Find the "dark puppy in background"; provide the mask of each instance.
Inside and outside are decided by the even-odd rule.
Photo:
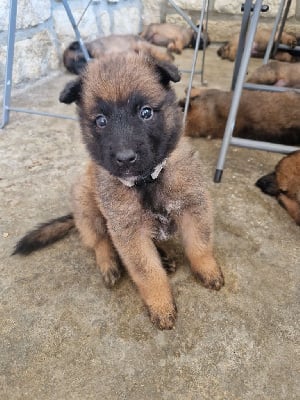
[[[81,77],[67,84],[60,96],[61,101],[68,104],[73,102],[77,104],[82,133],[90,158],[87,168],[75,184],[73,190],[73,214],[46,223],[26,235],[16,246],[15,253],[25,254],[61,238],[75,224],[85,245],[94,250],[97,263],[107,286],[113,286],[120,276],[119,257],[136,285],[154,323],[160,330],[173,328],[177,312],[170,285],[157,248],[163,241],[178,231],[193,273],[207,288],[219,290],[224,283],[222,273],[213,256],[212,231],[213,224],[210,199],[201,176],[201,166],[198,156],[185,138],[181,138],[182,128],[182,116],[170,81],[176,82],[180,80],[178,69],[172,64],[159,62],[143,55],[131,54],[113,56],[90,62]]]
[[[155,45],[167,47],[168,50],[176,53],[181,55],[183,48],[195,48],[196,42],[197,33],[191,28],[169,23],[152,23],[144,28],[140,36]],[[205,42],[206,47],[210,44],[210,40],[209,36],[207,32],[202,30],[200,38],[199,50],[202,50]]]
[[[108,36],[99,38],[85,43],[86,48],[90,57],[93,58],[101,58],[113,54],[124,52],[132,52],[137,53],[142,52],[161,61],[173,61],[174,59],[173,55],[157,46],[151,44],[137,35],[110,35]],[[79,75],[86,65],[86,61],[78,41],[74,41],[65,50],[63,54],[63,63],[66,69],[70,72]]]
[[[259,67],[248,77],[247,82],[252,83],[278,86],[285,87],[289,87],[300,88],[300,63],[290,63],[277,61],[273,60]]]
[[[281,206],[285,208],[289,215],[293,218],[297,225],[300,225],[300,150],[293,152],[281,159],[277,164],[274,171],[262,177],[256,182],[256,186],[260,188],[264,193],[275,197]]]
[[[263,58],[272,32],[270,29],[258,28],[256,33],[251,52],[251,56],[258,58]],[[236,56],[240,34],[237,33],[232,36],[230,40],[223,45],[217,50],[217,54],[223,59],[227,59],[234,62]],[[297,44],[297,39],[295,35],[291,33],[283,32],[282,33],[281,39],[280,43],[289,46],[293,49]],[[296,58],[290,53],[278,50],[273,58],[279,61],[295,62]]]
[[[279,93],[262,91],[254,91],[244,90],[241,97],[234,129],[233,136],[257,140],[263,140],[278,143],[294,145],[300,145],[300,120],[299,116],[300,102],[300,94],[292,92]],[[197,88],[192,88],[191,97],[187,115],[185,130],[185,135],[193,137],[208,137],[212,139],[223,138],[229,112],[232,100],[232,92],[215,89]],[[186,100],[181,100],[180,104],[183,108]]]

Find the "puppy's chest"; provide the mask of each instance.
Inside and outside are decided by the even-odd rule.
[[[181,208],[181,204],[180,200],[173,200],[165,193],[160,188],[155,185],[150,184],[138,190],[141,204],[147,215],[151,220],[153,228],[153,234],[157,240],[166,240],[171,237],[175,233],[177,229],[176,220],[176,216]]]

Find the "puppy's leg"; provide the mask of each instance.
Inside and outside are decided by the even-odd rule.
[[[105,227],[105,222],[101,215],[96,215],[92,213],[89,215],[81,215],[78,219],[78,215],[75,214],[76,227],[78,228],[83,242],[87,247],[92,248],[95,252],[97,265],[100,269],[104,283],[108,287],[112,287],[117,281],[120,278],[121,274],[118,261],[118,257],[113,247],[113,245]]]
[[[162,46],[166,47],[168,44],[168,40],[165,36],[160,34],[161,33],[156,32],[155,31],[149,39],[148,37],[149,42],[154,44],[158,46]]]
[[[195,212],[188,210],[180,217],[179,226],[185,252],[190,262],[192,271],[195,275],[203,284],[207,288],[218,290],[224,285],[224,280],[222,272],[218,266],[213,255],[212,246],[212,235],[210,223],[207,220],[204,215],[199,215],[199,210],[195,210]]]
[[[87,186],[80,184],[74,188],[73,193],[74,213],[75,223],[84,244],[95,251],[97,265],[100,269],[104,282],[107,287],[112,287],[120,277],[121,274],[119,269],[118,256],[114,248],[110,237],[107,231],[106,222],[98,208],[93,197]]]
[[[275,55],[274,54],[274,59],[278,61],[289,62],[295,62],[295,58],[290,54],[286,52],[281,51],[277,51]]]
[[[166,272],[163,268],[160,258],[155,246],[150,237],[139,232],[134,235],[130,235],[130,243],[124,242],[124,238],[113,234],[112,238],[120,256],[130,275],[137,287],[142,298],[148,309],[152,323],[160,329],[171,329],[175,323],[176,315],[176,308],[171,291]]]
[[[177,54],[181,54],[183,49],[183,46],[182,41],[176,38],[177,39],[171,40],[167,47],[169,51],[172,51],[176,53]]]
[[[297,46],[297,39],[295,35],[284,32],[282,32],[281,39],[281,43],[291,47],[293,48]]]

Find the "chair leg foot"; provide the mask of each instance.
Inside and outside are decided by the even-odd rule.
[[[214,177],[214,181],[215,183],[219,183],[221,181],[223,170],[219,169],[216,169]]]

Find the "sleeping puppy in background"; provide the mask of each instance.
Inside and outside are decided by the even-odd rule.
[[[300,63],[294,63],[280,62],[275,60],[268,63],[257,68],[250,76],[247,80],[247,82],[251,83],[280,86],[283,87],[287,87],[300,88]]]
[[[111,35],[99,38],[85,44],[87,50],[91,58],[101,58],[107,55],[123,52],[132,52],[137,53],[142,52],[151,56],[161,61],[173,61],[174,57],[168,51],[164,51],[159,47],[151,44],[137,35]],[[74,41],[65,50],[63,54],[63,64],[68,71],[74,74],[80,74],[86,66],[86,61],[78,41]]]
[[[176,53],[181,55],[183,48],[195,48],[196,42],[197,33],[191,28],[169,23],[152,23],[144,28],[140,36],[155,45],[167,47],[168,50]],[[204,45],[208,46],[210,43],[210,39],[208,33],[202,29],[199,46],[199,50],[203,49]]]
[[[297,225],[300,225],[300,150],[298,150],[289,154],[279,161],[273,172],[260,178],[256,183],[256,186],[260,188],[264,193],[275,197],[280,205],[284,207],[288,213],[295,221]]]
[[[193,274],[207,288],[219,290],[224,283],[223,275],[213,255],[213,222],[210,198],[201,175],[201,165],[198,155],[186,139],[182,137],[182,114],[170,83],[180,81],[180,73],[175,65],[130,52],[114,55],[89,62],[85,71],[78,79],[67,84],[60,96],[60,101],[69,104],[75,102],[77,106],[82,134],[90,159],[86,169],[75,183],[72,194],[73,207],[72,214],[49,221],[26,235],[17,245],[14,253],[26,254],[60,239],[71,229],[76,226],[85,245],[94,250],[97,263],[107,286],[112,287],[120,277],[119,258],[137,287],[150,315],[151,320],[159,329],[171,329],[175,322],[177,311],[169,282],[160,255],[160,249],[164,241],[177,232],[180,237]]]
[[[268,29],[258,28],[256,33],[251,52],[251,56],[258,58],[263,58],[271,35],[272,30]],[[239,33],[235,33],[230,40],[223,45],[217,50],[217,54],[223,59],[227,59],[231,61],[235,61],[239,40]],[[282,32],[281,43],[293,48],[297,45],[297,39],[295,35],[290,33]],[[297,61],[295,57],[287,52],[278,50],[273,58],[279,61],[293,62]]]
[[[263,140],[276,143],[295,145],[300,145],[300,120],[299,116],[300,102],[300,94],[292,92],[279,93],[273,92],[244,90],[242,94],[237,114],[233,135],[238,137],[256,140]],[[232,100],[232,92],[215,89],[198,88],[193,88],[191,92],[191,96],[186,120],[185,135],[195,137],[223,138],[229,112]],[[183,108],[186,100],[181,100],[180,104]]]

